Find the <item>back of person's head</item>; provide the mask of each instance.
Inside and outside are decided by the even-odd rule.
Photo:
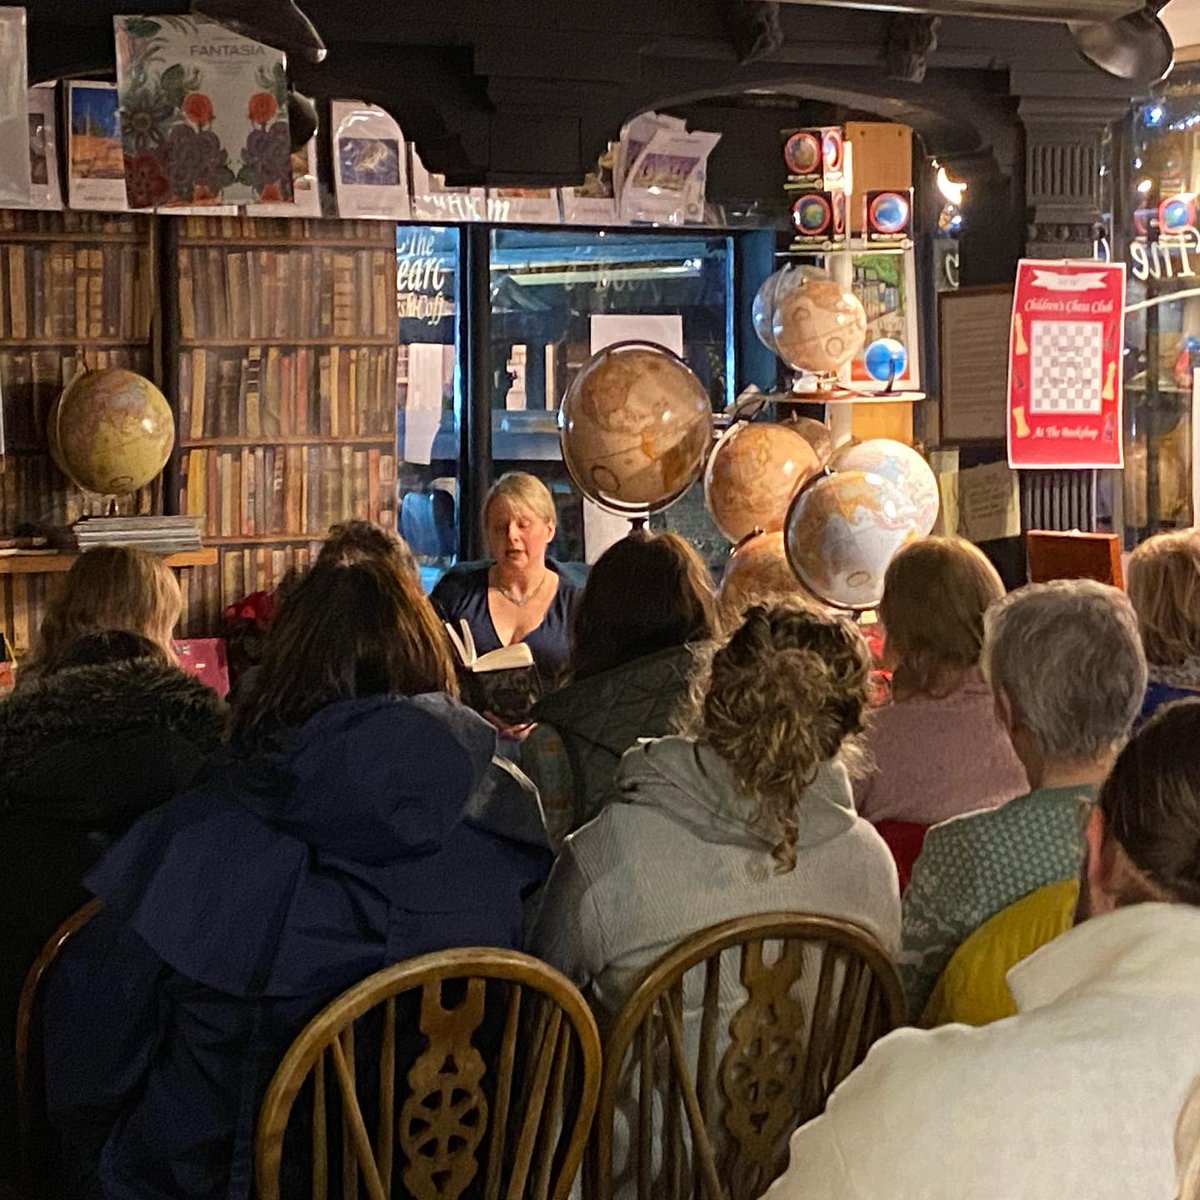
[[[27,669],[35,675],[47,674],[58,668],[60,656],[83,635],[122,630],[145,638],[157,645],[168,662],[177,661],[170,637],[182,611],[182,596],[176,576],[159,557],[131,547],[96,547],[79,556],[64,579],[60,590],[52,597],[43,620],[33,661]]]
[[[315,565],[348,565],[370,561],[379,561],[393,564],[399,569],[417,574],[418,570],[416,560],[409,546],[396,531],[367,520],[354,519],[331,526],[318,554]]]
[[[84,635],[65,647],[56,662],[56,671],[79,667],[105,666],[142,659],[151,659],[167,665],[170,661],[161,646],[144,636],[123,630],[113,630]]]
[[[339,701],[385,694],[410,695],[441,691],[457,694],[454,669],[443,629],[414,575],[379,561],[366,561],[343,566],[314,566],[287,597],[267,637],[261,669],[251,693],[235,716],[235,733],[241,742],[255,742],[279,730],[297,727],[329,705]]]
[[[1105,845],[1101,850],[1103,883],[1112,908],[1154,899],[1200,905],[1200,753],[1200,700],[1189,700],[1169,705],[1156,714],[1124,747],[1100,790],[1096,804],[1104,823]]]
[[[709,639],[715,631],[715,602],[710,574],[696,550],[678,534],[637,531],[608,548],[592,566],[573,618],[571,672],[574,678],[584,678],[655,652]]]
[[[1157,535],[1142,543],[1130,556],[1127,569],[1127,589],[1136,613],[1147,660],[1153,665],[1176,666],[1193,657],[1200,657],[1200,531],[1188,530]]]
[[[1112,753],[1126,737],[1139,710],[1147,682],[1147,670],[1132,606],[1123,591],[1088,579],[1026,585],[998,601],[987,610],[982,665],[995,693],[1011,707],[1015,719],[1046,761],[1061,763],[1092,762]]]
[[[979,662],[984,640],[984,613],[1005,591],[997,571],[977,547],[959,537],[932,537],[907,544],[896,553],[887,569],[879,615],[886,631],[886,663],[894,670],[896,687],[908,693],[937,697],[947,695],[961,685],[968,670]]]
[[[689,731],[712,747],[729,765],[740,789],[760,805],[754,818],[776,838],[773,854],[781,872],[793,868],[803,792],[813,781],[821,764],[838,755],[847,739],[863,730],[868,700],[870,656],[864,639],[849,618],[793,605],[750,608],[743,623],[713,655],[710,670],[695,682]]]

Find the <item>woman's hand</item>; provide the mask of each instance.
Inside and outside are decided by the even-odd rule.
[[[536,722],[525,722],[511,725],[491,711],[485,710],[481,715],[494,726],[500,735],[518,741],[523,741],[535,727]]]

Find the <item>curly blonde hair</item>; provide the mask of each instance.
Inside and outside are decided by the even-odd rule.
[[[847,741],[863,729],[868,703],[870,653],[856,626],[844,616],[819,612],[793,603],[768,607],[757,605],[748,610],[740,627],[713,653],[709,670],[697,672],[689,709],[683,720],[684,731],[709,745],[728,763],[741,790],[759,805],[751,820],[775,840],[772,853],[779,874],[795,867],[802,796],[822,764],[838,755]]]
[[[1145,654],[1150,663],[1161,666],[1176,666],[1200,654],[1200,534],[1195,529],[1156,535],[1143,542],[1131,554],[1127,567],[1127,591],[1136,613]]]

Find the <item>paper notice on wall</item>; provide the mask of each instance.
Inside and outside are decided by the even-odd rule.
[[[403,418],[404,424],[402,450],[404,462],[411,464],[430,465],[433,444],[440,426],[442,410],[443,368],[443,345],[434,343],[413,343],[408,346],[407,389]]]
[[[954,448],[930,451],[928,455],[929,464],[935,475],[939,489],[940,505],[938,517],[933,532],[938,535],[953,535],[959,532],[959,494],[958,490],[959,468],[959,450]]]
[[[0,205],[14,204],[27,205],[30,199],[31,169],[29,148],[31,131],[28,107],[28,85],[25,8],[0,7]]]
[[[1018,474],[1003,461],[961,471],[958,475],[958,532],[976,544],[1021,535],[1021,522]]]
[[[682,357],[683,351],[682,317],[678,315],[606,315],[594,315],[590,319],[590,353],[594,354],[616,343],[633,340],[647,342],[661,346]],[[584,526],[585,558],[588,563],[594,563],[606,549],[629,533],[631,517],[649,518],[648,511],[638,514],[620,515],[611,513],[585,498],[584,503]]]
[[[361,102],[336,100],[331,103],[331,126],[333,133],[333,166],[339,215],[344,219],[361,218],[404,220],[410,215],[406,145],[400,126],[383,108]]]

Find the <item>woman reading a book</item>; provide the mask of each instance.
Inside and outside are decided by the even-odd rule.
[[[486,495],[483,508],[483,521],[492,561],[460,564],[446,573],[431,596],[443,619],[456,628],[465,619],[479,656],[522,641],[530,648],[543,688],[551,688],[565,667],[569,651],[569,625],[572,611],[580,590],[545,553],[556,532],[555,508],[549,491],[536,477],[522,472],[508,472],[495,482]],[[497,724],[511,726],[514,714],[497,714]]]

